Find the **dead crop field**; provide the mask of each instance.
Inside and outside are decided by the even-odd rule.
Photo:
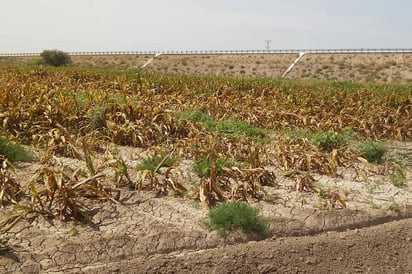
[[[138,272],[170,272],[182,270],[181,258],[189,253],[205,266],[207,262],[192,252],[212,249],[253,240],[272,239],[276,237],[311,235],[329,231],[363,227],[412,216],[412,86],[407,84],[393,84],[304,81],[281,79],[193,75],[158,72],[150,70],[107,70],[70,67],[64,68],[0,65],[0,148],[2,153],[0,171],[0,272],[7,273],[63,272],[67,273]],[[223,236],[205,225],[209,211],[228,201],[239,201],[259,208],[267,226],[264,234],[233,230]],[[175,262],[175,267],[165,269],[162,260]],[[125,269],[124,261],[137,260],[135,266]],[[257,273],[250,265],[236,270]],[[408,264],[400,264],[396,270],[408,271]],[[342,270],[355,271],[357,266],[343,266]],[[401,234],[399,241],[407,244],[407,236]],[[368,271],[364,264],[359,270]],[[405,244],[404,251],[411,247]]]

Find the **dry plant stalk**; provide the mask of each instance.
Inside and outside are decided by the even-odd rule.
[[[273,172],[267,171],[266,169],[262,168],[245,169],[236,167],[228,168],[223,168],[223,174],[217,175],[216,167],[211,169],[211,176],[208,178],[202,178],[198,189],[196,195],[202,203],[203,207],[207,210],[218,201],[235,200],[245,200],[251,203],[251,199],[263,199],[267,197],[267,193],[262,186],[277,186],[276,177]]]
[[[21,186],[11,174],[15,169],[11,162],[6,158],[4,156],[0,156],[0,201],[3,206],[7,203],[12,203],[17,204],[18,199],[22,192]]]
[[[111,189],[105,188],[97,181],[105,176],[102,174],[97,174],[93,176],[82,179],[78,179],[78,173],[73,171],[67,167],[63,166],[58,169],[51,167],[44,167],[38,170],[26,186],[31,192],[31,200],[34,210],[43,215],[47,215],[52,217],[57,216],[63,220],[73,219],[89,223],[88,208],[86,201],[90,199],[101,199],[115,201],[112,195]]]

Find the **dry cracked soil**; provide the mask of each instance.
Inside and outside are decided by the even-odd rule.
[[[295,182],[281,175],[281,171],[274,169],[278,181],[276,186],[266,187],[266,192],[279,199],[268,201],[252,201],[252,206],[260,207],[262,215],[269,220],[269,231],[265,238],[234,230],[224,237],[204,226],[207,214],[198,201],[189,198],[170,195],[158,197],[153,193],[122,190],[119,202],[95,201],[89,205],[93,225],[87,226],[72,222],[61,222],[40,217],[22,219],[8,230],[10,251],[0,256],[0,273],[226,273],[412,273],[412,192],[411,167],[409,162],[406,171],[406,181],[402,187],[395,187],[386,176],[374,171],[374,166],[362,169],[367,175],[367,179],[347,169],[340,170],[337,179],[314,175],[315,180],[325,188],[339,193],[346,200],[346,209],[337,204],[333,207],[315,193],[294,191]],[[174,173],[174,179],[187,182],[196,180],[195,175],[187,171],[191,163],[183,161]],[[130,148],[121,148],[123,156],[131,170],[144,152]],[[16,177],[20,179],[31,177],[40,164],[17,164]],[[6,207],[0,213],[0,220],[12,213],[12,207]],[[80,160],[62,159],[72,166],[85,165]],[[396,145],[407,153],[410,148],[410,142]]]

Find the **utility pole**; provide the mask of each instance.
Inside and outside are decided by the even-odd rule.
[[[269,51],[270,51],[271,48],[270,43],[273,41],[271,40],[265,40],[266,46],[266,50]]]

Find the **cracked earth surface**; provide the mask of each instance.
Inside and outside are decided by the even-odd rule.
[[[281,176],[277,169],[278,186],[266,187],[267,193],[280,198],[271,202],[255,200],[251,205],[260,207],[262,215],[270,221],[269,237],[265,239],[235,231],[224,237],[206,229],[203,223],[207,215],[198,202],[191,199],[170,196],[158,198],[151,193],[122,190],[120,203],[97,201],[91,205],[93,226],[85,226],[40,218],[19,221],[9,232],[11,252],[0,257],[0,273],[200,273],[273,273],[326,272],[349,273],[360,272],[383,273],[412,273],[412,196],[411,167],[409,163],[407,170],[407,180],[403,188],[394,187],[385,176],[373,173],[368,175],[368,181],[355,178],[351,170],[341,170],[338,178],[314,176],[319,183],[344,195],[347,203],[347,209],[325,209],[324,203],[317,194],[291,191],[295,182]],[[27,177],[36,170],[36,164],[23,164],[17,167],[17,176]],[[177,179],[191,181],[193,175],[186,174],[189,163],[182,162],[175,175]],[[132,168],[136,160],[129,156],[145,152],[128,150],[121,152]],[[7,215],[10,209],[6,208],[0,213],[0,217]],[[411,144],[404,146],[405,152]],[[83,163],[72,161],[73,165]],[[395,202],[397,207],[390,209]]]

